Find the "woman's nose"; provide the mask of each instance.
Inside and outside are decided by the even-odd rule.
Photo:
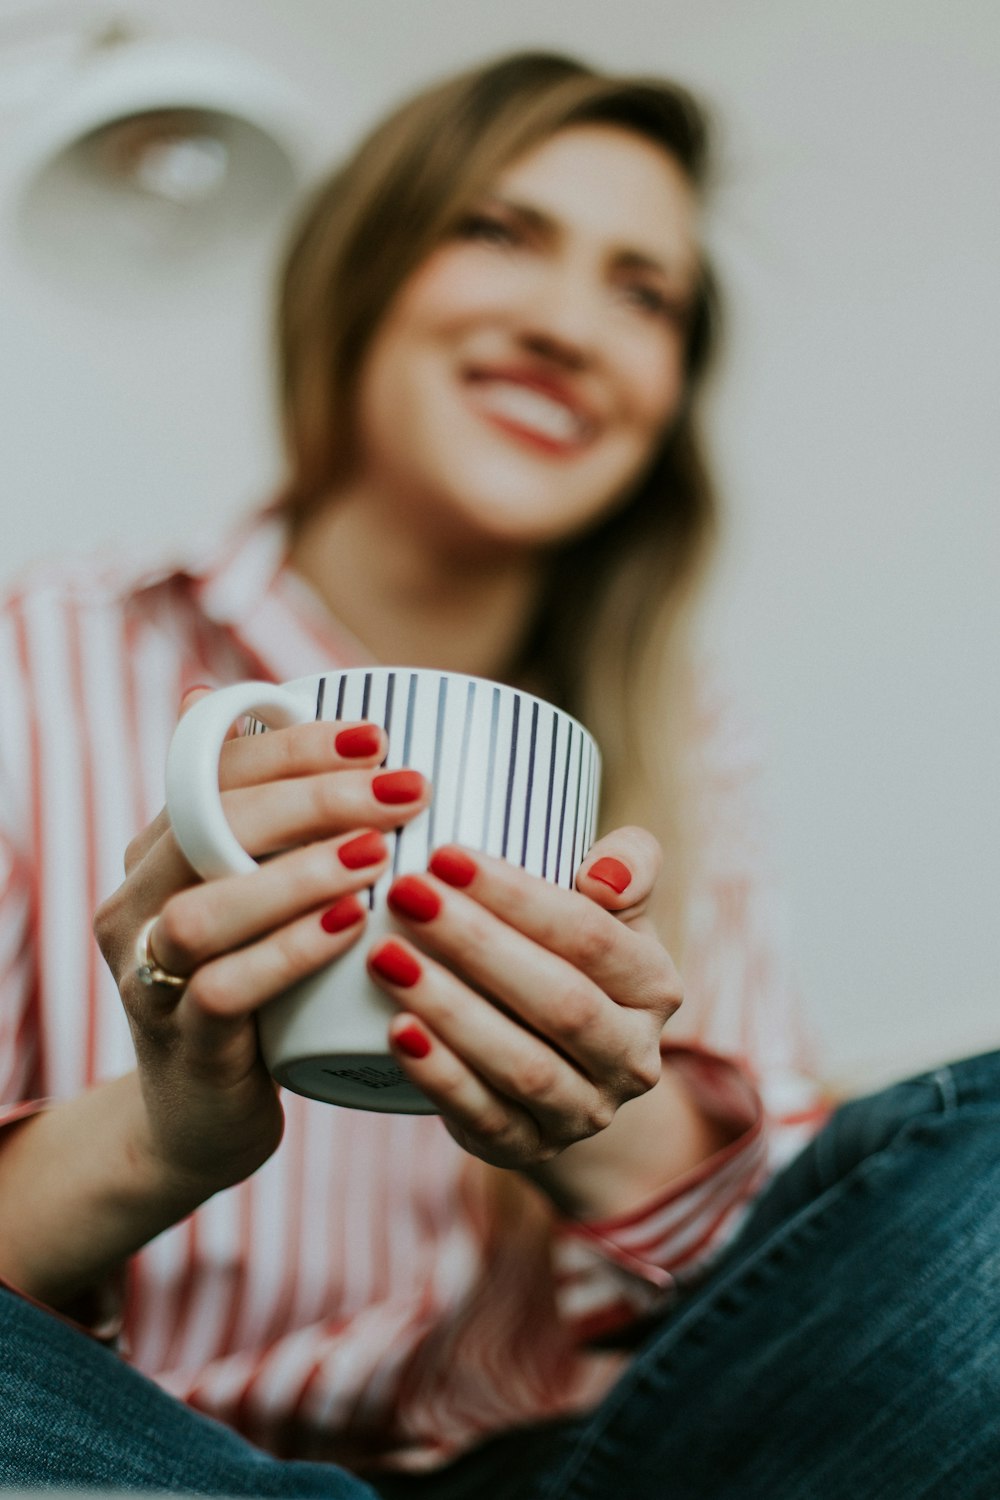
[[[539,275],[520,308],[520,338],[526,346],[574,368],[591,363],[598,357],[602,346],[602,306],[597,290],[586,277],[562,272],[557,274]]]

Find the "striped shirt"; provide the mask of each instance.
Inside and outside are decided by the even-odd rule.
[[[731,1238],[770,1171],[808,1138],[820,1117],[754,801],[756,754],[722,699],[706,701],[699,727],[704,806],[702,852],[691,890],[684,1007],[668,1029],[670,1058],[704,1106],[736,1130],[732,1144],[633,1214],[597,1223],[568,1222],[517,1177],[487,1168],[461,1151],[436,1118],[355,1113],[285,1093],[286,1129],[280,1149],[260,1170],[152,1241],[127,1267],[119,1346],[130,1361],[174,1394],[280,1455],[416,1470],[435,1466],[490,1433],[595,1403],[615,1378],[625,1356],[594,1344],[595,1337],[667,1303]],[[132,1069],[135,1057],[121,1002],[91,934],[93,910],[120,882],[124,847],[162,805],[165,754],[182,694],[192,685],[261,677],[282,680],[371,660],[287,566],[283,527],[267,515],[193,562],[149,572],[125,561],[40,567],[9,598],[0,615],[0,1124]]]

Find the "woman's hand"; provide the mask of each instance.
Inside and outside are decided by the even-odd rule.
[[[414,771],[379,772],[387,740],[379,727],[316,723],[228,741],[219,762],[225,812],[241,844],[256,857],[270,856],[253,873],[200,882],[180,852],[164,811],[134,840],[125,855],[126,880],[96,913],[95,933],[122,995],[135,1043],[149,1139],[138,1143],[171,1186],[181,1185],[199,1199],[249,1175],[272,1153],[280,1140],[283,1118],[277,1090],[259,1055],[254,1014],[263,1003],[329,962],[356,941],[364,928],[365,908],[354,894],[374,883],[386,867],[387,847],[382,833],[410,820],[428,803],[429,787]],[[182,989],[142,984],[137,975],[135,937],[153,916],[148,948],[161,968],[188,981]]]
[[[654,1088],[661,1079],[660,1037],[665,1023],[681,1002],[678,976],[664,948],[639,922],[660,865],[660,851],[651,835],[630,827],[607,837],[590,851],[572,893],[503,860],[449,846],[434,853],[427,876],[402,876],[389,891],[389,903],[410,938],[381,943],[368,958],[372,976],[402,1008],[389,1029],[394,1052],[409,1077],[437,1104],[452,1135],[470,1152],[498,1166],[532,1167],[609,1126],[622,1104]]]

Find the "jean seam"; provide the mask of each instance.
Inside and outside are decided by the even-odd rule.
[[[949,1064],[934,1071],[931,1077],[941,1096],[942,1112],[945,1116],[950,1116],[959,1109],[959,1097],[953,1069]]]

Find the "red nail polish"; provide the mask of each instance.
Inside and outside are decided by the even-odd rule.
[[[627,867],[619,860],[609,857],[602,857],[586,872],[589,877],[607,885],[620,895],[632,881],[632,874]]]
[[[364,910],[359,901],[352,894],[341,898],[322,915],[320,922],[325,931],[332,934],[339,932],[355,924],[363,918]]]
[[[436,892],[418,877],[414,875],[405,875],[398,878],[387,894],[387,904],[393,912],[416,921],[423,922],[429,921],[439,914],[441,907],[441,902]]]
[[[409,987],[416,983],[421,974],[420,966],[410,953],[399,944],[388,940],[370,955],[369,961],[373,969],[382,977],[398,987]]]
[[[359,869],[377,863],[386,857],[388,850],[383,836],[378,831],[370,831],[348,840],[339,846],[337,851],[340,861],[349,869]]]
[[[392,1039],[397,1047],[408,1056],[415,1059],[421,1059],[427,1056],[431,1049],[430,1040],[424,1031],[414,1022],[408,1022],[393,1034]]]
[[[370,756],[378,752],[381,746],[381,737],[379,729],[373,724],[362,723],[342,730],[336,735],[334,743],[337,753],[347,758],[357,758]]]
[[[463,888],[469,885],[477,872],[477,867],[473,860],[461,850],[451,847],[444,847],[434,852],[429,862],[429,869],[436,876],[451,886]]]
[[[379,774],[374,777],[372,783],[372,792],[376,799],[385,804],[399,804],[415,801],[422,796],[425,783],[421,773],[409,770],[399,770]]]

